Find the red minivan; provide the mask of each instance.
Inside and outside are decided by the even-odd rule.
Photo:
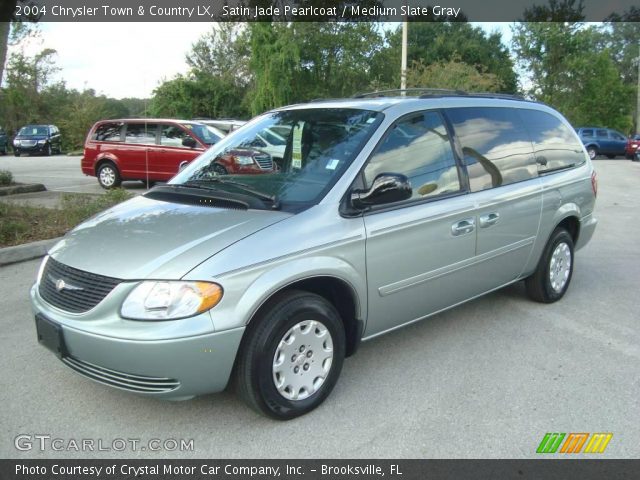
[[[214,128],[197,122],[166,119],[120,119],[99,121],[91,129],[86,139],[81,166],[84,174],[97,177],[100,185],[107,189],[118,187],[123,180],[141,180],[150,184],[159,181],[167,181],[179,171],[181,164],[191,161],[220,140],[224,134]],[[237,151],[233,150],[215,160],[214,168],[217,174],[238,173],[272,173],[275,168],[271,156],[264,152],[253,150]]]

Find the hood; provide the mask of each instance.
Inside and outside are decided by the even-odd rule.
[[[97,215],[81,224],[65,236],[50,252],[52,257],[62,263],[78,269],[102,275],[123,279],[179,279],[199,264],[228,246],[270,225],[290,217],[290,213],[256,210],[238,210],[196,205],[188,205],[164,202],[143,197],[137,197]]]

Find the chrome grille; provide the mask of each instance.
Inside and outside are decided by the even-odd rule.
[[[45,267],[40,281],[39,290],[40,296],[48,303],[62,310],[74,313],[83,313],[93,308],[105,298],[121,280],[87,272],[73,268],[49,258]]]
[[[21,140],[20,143],[21,146],[26,147],[32,147],[36,145],[37,141],[33,140]]]
[[[97,382],[125,390],[140,393],[163,393],[172,391],[180,386],[180,382],[174,379],[162,377],[149,377],[130,374],[117,371],[98,366],[71,356],[66,356],[62,360],[65,364],[77,372]]]
[[[257,155],[254,157],[261,169],[266,170],[272,170],[273,168],[273,164],[272,157],[269,155]]]

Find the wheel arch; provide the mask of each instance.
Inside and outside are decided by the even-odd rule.
[[[97,176],[99,168],[105,163],[113,163],[120,173],[122,175],[122,170],[120,165],[117,159],[113,156],[106,154],[97,158],[94,165],[94,175]]]
[[[334,306],[340,315],[344,326],[346,339],[346,356],[351,356],[356,352],[360,342],[364,328],[363,311],[363,306],[356,288],[354,287],[353,282],[333,273],[314,273],[284,281],[279,283],[267,292],[258,300],[248,316],[246,324],[249,327],[254,319],[270,307],[270,300],[286,291],[301,290],[316,294],[322,297]]]

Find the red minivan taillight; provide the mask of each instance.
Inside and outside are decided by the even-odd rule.
[[[595,170],[592,172],[591,179],[592,189],[595,197],[597,197],[598,184],[597,181],[597,174]]]

